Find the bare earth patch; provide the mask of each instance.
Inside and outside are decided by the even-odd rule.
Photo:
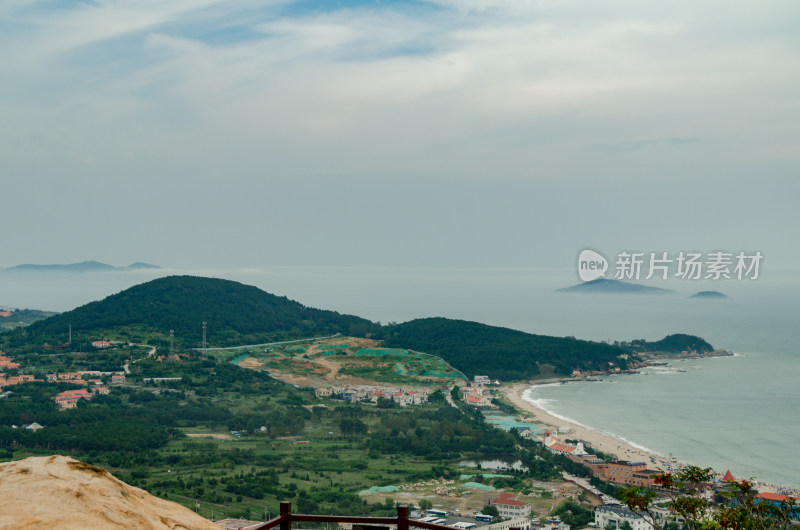
[[[212,438],[226,440],[233,440],[234,438],[228,434],[206,433],[187,433],[187,437],[198,438]]]

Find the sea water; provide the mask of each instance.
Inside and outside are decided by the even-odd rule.
[[[612,433],[644,447],[692,464],[730,470],[737,476],[793,486],[800,485],[800,340],[800,285],[788,274],[780,279],[771,274],[759,280],[697,283],[674,281],[652,284],[678,291],[669,295],[588,295],[557,293],[554,289],[576,283],[574,272],[560,269],[408,269],[341,267],[275,267],[258,269],[177,271],[173,270],[118,272],[62,276],[0,275],[0,305],[63,311],[159,276],[186,273],[238,280],[299,301],[305,305],[354,314],[385,323],[430,316],[467,319],[536,333],[599,340],[659,339],[673,332],[699,335],[714,345],[737,353],[731,357],[670,361],[668,366],[650,368],[638,375],[603,376],[602,381],[537,387],[532,397],[552,411],[590,427]],[[722,300],[689,298],[694,291],[716,289],[730,296]]]

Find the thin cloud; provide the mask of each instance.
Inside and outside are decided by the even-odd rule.
[[[578,178],[601,149],[625,155],[702,138],[737,154],[724,164],[740,165],[749,157],[772,158],[779,163],[794,158],[800,75],[792,64],[799,40],[785,24],[800,8],[785,5],[755,9],[742,2],[712,3],[723,15],[695,14],[689,3],[650,6],[624,1],[607,2],[449,1],[371,4],[345,8],[293,9],[295,2],[226,2],[213,0],[133,3],[117,0],[88,4],[71,4],[53,11],[48,3],[14,3],[1,14],[16,30],[0,36],[4,49],[15,51],[0,58],[0,65],[10,74],[0,91],[0,106],[5,122],[0,132],[0,151],[5,169],[58,167],[58,171],[98,179],[108,174],[158,174],[170,179],[211,178],[223,172],[235,180],[240,174],[265,176],[379,175],[383,178],[429,174],[477,178]]]

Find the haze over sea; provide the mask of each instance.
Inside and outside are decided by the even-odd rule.
[[[670,333],[688,333],[702,336],[714,346],[738,353],[733,357],[671,361],[668,367],[649,368],[646,374],[601,377],[602,381],[537,387],[531,397],[555,413],[680,460],[777,484],[800,487],[800,416],[800,362],[797,317],[800,312],[800,285],[791,271],[771,271],[755,281],[694,282],[674,280],[648,284],[678,291],[670,295],[595,295],[555,293],[554,289],[576,283],[574,272],[566,269],[422,269],[299,267],[265,269],[176,271],[169,270],[60,275],[0,274],[0,305],[63,311],[162,275],[185,273],[220,277],[241,281],[312,306],[354,314],[386,323],[428,316],[460,318],[537,333],[597,340],[659,339]],[[725,300],[691,299],[688,295],[707,288],[721,291],[731,297]]]

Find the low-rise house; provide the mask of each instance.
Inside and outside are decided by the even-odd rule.
[[[7,368],[12,369],[19,368],[21,364],[14,362],[11,358],[4,355],[0,355],[0,368]]]
[[[114,384],[125,384],[126,380],[125,375],[121,374],[116,374],[112,375],[111,383]]]
[[[32,382],[41,382],[41,380],[36,380],[32,374],[22,374],[24,375],[12,376],[4,381],[0,380],[0,385],[5,386],[12,386]]]
[[[626,507],[614,504],[608,504],[595,507],[595,526],[598,528],[609,528],[619,529],[624,522],[628,522],[634,530],[654,530],[654,526],[649,519],[637,514]]]
[[[587,453],[582,442],[580,442],[576,445],[570,444],[563,441],[549,432],[551,431],[546,431],[544,435],[544,444],[551,452],[559,454],[579,456],[587,455]]]
[[[790,503],[792,506],[791,510],[788,515],[795,523],[800,520],[800,505],[797,505],[799,498],[784,494],[767,492],[756,494],[755,502],[758,504],[763,503],[771,505],[776,508],[787,507]]]
[[[98,340],[100,341],[94,341],[91,343],[93,347],[100,349],[110,347],[111,343],[108,341],[102,340]]]
[[[491,501],[491,505],[496,507],[500,516],[506,518],[526,518],[530,516],[531,510],[530,504],[516,499],[516,494],[509,492],[503,494]]]
[[[85,389],[78,389],[76,390],[68,390],[58,394],[53,398],[57,406],[62,410],[73,409],[77,407],[77,402],[81,399],[85,399],[89,400],[93,397],[93,393]]]
[[[469,386],[461,389],[462,393],[462,400],[467,404],[478,407],[489,407],[493,406],[491,393],[479,386]]]
[[[345,386],[341,387],[332,387],[316,388],[315,395],[319,398],[334,396],[353,402],[364,401],[370,401],[376,405],[380,398],[391,399],[401,406],[405,406],[426,403],[428,399],[429,391],[420,389],[413,390],[398,388],[374,387],[370,386]]]
[[[484,386],[492,383],[488,376],[479,375],[475,375],[474,378],[474,384],[478,386]]]

